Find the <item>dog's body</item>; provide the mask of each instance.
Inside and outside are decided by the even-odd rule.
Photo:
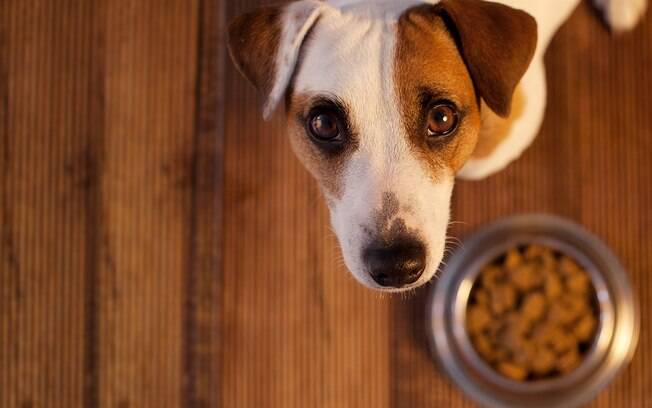
[[[524,10],[536,18],[539,37],[535,55],[526,73],[521,80],[519,89],[522,93],[516,103],[520,103],[519,109],[507,121],[510,126],[504,126],[503,121],[498,120],[489,112],[483,119],[483,127],[491,134],[489,138],[497,142],[495,146],[490,143],[478,147],[463,169],[458,173],[458,177],[469,179],[480,179],[501,170],[518,157],[532,142],[538,133],[544,114],[546,103],[546,83],[543,57],[550,40],[580,2],[580,0],[550,0],[546,1],[528,0],[500,0],[500,3]],[[646,6],[645,0],[641,1],[615,0],[611,1],[597,0],[596,5],[602,8],[606,20],[614,30],[625,30],[634,26]]]
[[[424,283],[434,275],[443,256],[454,177],[478,179],[496,172],[518,157],[535,137],[543,119],[546,94],[543,55],[551,38],[580,0],[501,0],[499,4],[476,0],[333,0],[326,2],[303,0],[283,7],[263,9],[235,20],[230,29],[230,49],[237,66],[267,97],[263,113],[268,116],[285,96],[290,138],[297,155],[320,184],[330,208],[332,224],[340,242],[346,264],[356,278],[366,286],[385,291],[406,290]],[[613,28],[630,28],[642,14],[646,0],[602,0],[598,2]]]

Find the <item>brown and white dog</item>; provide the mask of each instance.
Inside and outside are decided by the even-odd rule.
[[[580,0],[502,0],[498,3],[478,0],[335,0],[327,1],[301,0],[284,6],[263,8],[236,18],[229,27],[229,48],[236,66],[266,97],[264,116],[269,117],[281,100],[285,100],[289,135],[295,152],[322,187],[346,265],[358,281],[371,288],[386,291],[408,290],[429,281],[437,270],[444,253],[452,188],[456,177],[478,179],[498,171],[520,155],[536,136],[544,114],[546,93],[543,54],[552,36]],[[631,28],[645,11],[646,0],[595,0],[613,30]]]

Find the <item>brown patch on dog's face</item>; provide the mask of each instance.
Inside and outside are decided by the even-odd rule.
[[[349,114],[350,110],[344,102],[316,95],[291,93],[286,101],[288,125],[291,144],[297,156],[304,165],[317,180],[326,193],[328,199],[341,197],[342,190],[341,180],[347,159],[358,146],[358,135],[352,123],[352,119]],[[338,125],[342,139],[338,144],[331,143],[323,143],[311,136],[308,129],[310,118],[320,112],[331,112],[339,118]]]
[[[421,6],[408,10],[400,19],[398,25],[396,56],[395,79],[400,107],[410,144],[428,165],[435,180],[440,172],[450,169],[454,173],[460,169],[470,156],[475,147],[480,126],[480,118],[477,99],[472,81],[454,40],[442,19],[432,11],[432,6]],[[429,136],[427,118],[429,108],[440,101],[453,105],[458,111],[458,129],[445,136]]]
[[[472,157],[476,159],[482,159],[488,157],[508,136],[515,120],[521,116],[525,107],[525,96],[519,87],[517,88],[512,99],[512,109],[509,117],[503,118],[499,116],[483,104],[483,108],[481,113],[482,123],[478,140],[475,150],[473,152]]]
[[[375,228],[369,231],[369,235],[373,237],[375,241],[387,246],[391,245],[392,241],[397,241],[406,237],[410,237],[421,240],[420,233],[416,228],[408,228],[404,219],[399,216],[400,206],[399,198],[394,193],[386,192],[383,195],[381,208],[373,218],[375,219]]]

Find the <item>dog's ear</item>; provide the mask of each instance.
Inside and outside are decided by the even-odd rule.
[[[510,114],[512,96],[516,87],[525,73],[535,52],[537,40],[537,24],[533,17],[523,11],[493,2],[477,0],[443,0],[435,6],[436,12],[443,17],[450,29],[456,37],[460,50],[479,95],[494,112],[504,118]]]
[[[263,117],[269,118],[286,91],[294,71],[301,46],[307,34],[318,18],[323,3],[311,0],[303,0],[283,6],[261,8],[255,11],[239,16],[230,23],[228,30],[229,37],[228,46],[232,59],[239,70],[266,98],[263,109]]]

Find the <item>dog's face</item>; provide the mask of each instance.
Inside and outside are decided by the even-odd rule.
[[[339,239],[346,264],[356,278],[367,286],[389,290],[412,287],[429,280],[437,269],[443,253],[449,216],[449,205],[455,173],[473,151],[479,127],[479,112],[472,82],[454,41],[441,20],[414,13],[403,16],[398,23],[381,19],[360,19],[357,15],[322,17],[306,44],[289,99],[289,122],[291,141],[299,157],[323,187],[331,213],[332,224]]]
[[[387,291],[407,290],[427,282],[437,270],[444,252],[454,176],[473,152],[480,128],[479,97],[498,113],[506,114],[514,87],[525,70],[534,47],[524,44],[526,64],[504,71],[503,64],[472,68],[468,58],[474,58],[476,66],[491,63],[489,56],[469,56],[485,45],[476,44],[459,25],[484,13],[494,17],[490,24],[501,23],[495,18],[507,14],[508,20],[519,19],[518,30],[525,25],[531,43],[532,31],[527,15],[502,6],[498,9],[480,10],[469,16],[466,8],[482,1],[450,0],[437,5],[418,5],[392,1],[391,6],[380,3],[358,2],[352,5],[336,7],[321,3],[303,1],[281,9],[266,9],[235,21],[231,31],[231,52],[240,69],[268,95],[267,114],[281,96],[285,95],[290,139],[298,157],[320,183],[330,209],[332,222],[347,266],[359,282],[371,288]],[[265,63],[261,49],[276,46],[277,56]],[[518,77],[508,84],[496,79],[502,76]],[[474,71],[479,69],[485,77],[478,79]]]

